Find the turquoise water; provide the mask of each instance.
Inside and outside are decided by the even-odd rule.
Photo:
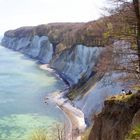
[[[48,129],[50,125],[53,125],[54,123],[63,121],[64,117],[61,111],[52,104],[48,104],[48,105],[44,103],[44,97],[48,94],[50,94],[55,91],[64,89],[64,83],[60,80],[50,73],[46,71],[40,69],[38,64],[33,60],[29,59],[22,54],[10,50],[0,46],[0,140],[30,140],[30,137],[33,132],[39,129]]]

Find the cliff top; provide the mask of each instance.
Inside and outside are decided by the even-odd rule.
[[[106,99],[105,103],[110,103],[108,102],[117,103],[126,103],[134,99],[135,98],[137,98],[135,97],[140,95],[134,94],[119,94],[117,95],[111,96]]]
[[[89,140],[97,139],[104,140],[124,140],[131,129],[133,125],[133,122],[137,122],[136,124],[140,123],[139,121],[133,121],[136,120],[136,116],[138,113],[140,109],[140,92],[136,93],[138,94],[124,95],[125,94],[121,95],[113,96],[109,98],[104,102],[104,106],[101,112],[94,117],[94,124],[91,132],[89,138]]]
[[[105,31],[106,27],[103,20],[101,19],[98,20],[85,23],[57,23],[43,24],[38,26],[22,27],[14,30],[10,30],[6,32],[5,31],[5,36],[10,37],[15,37],[19,38],[32,36],[34,35],[43,36],[47,36],[49,37],[51,42],[56,45],[60,43],[60,42],[65,45],[68,46],[76,44],[83,44],[89,46],[94,46],[100,43],[96,41],[94,41],[98,38],[100,41],[102,38],[103,32]]]

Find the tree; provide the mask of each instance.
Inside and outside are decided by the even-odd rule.
[[[132,0],[134,1],[126,0],[111,0],[111,5],[107,10],[110,14],[110,16],[106,18],[108,20],[105,20],[106,24],[109,25],[108,31],[104,33],[107,37],[119,40],[125,40],[125,43],[122,43],[121,47],[117,47],[114,45],[105,51],[101,58],[99,65],[100,71],[108,72],[115,71],[119,71],[128,73],[127,77],[123,78],[123,82],[125,78],[125,80],[129,80],[133,78],[135,80],[136,78],[139,84],[140,80],[140,4],[139,0]],[[129,42],[131,47],[125,47],[127,46],[125,45],[129,46]],[[124,61],[121,60],[123,59]],[[101,67],[104,66],[103,68]]]
[[[31,138],[29,139],[34,140],[65,140],[67,139],[66,132],[66,124],[63,125],[58,123],[54,123],[52,127],[51,125],[49,128],[49,130],[43,129],[38,129],[34,131],[31,135]]]
[[[137,23],[136,21],[137,27],[137,35],[136,33],[137,41],[137,47],[138,51],[139,65],[139,72],[140,70],[140,1],[138,0],[133,0],[133,5],[136,17],[136,19]]]
[[[131,0],[133,1],[127,0],[111,0],[113,3],[113,8],[111,8],[110,7],[109,12],[111,12],[116,16],[111,16],[116,18],[117,16],[120,18],[117,18],[117,23],[115,20],[115,27],[114,32],[116,32],[115,29],[119,30],[118,29],[117,26],[121,27],[121,31],[120,34],[127,37],[124,39],[129,39],[134,40],[135,38],[137,47],[138,63],[139,68],[138,72],[140,72],[140,1],[138,0]]]

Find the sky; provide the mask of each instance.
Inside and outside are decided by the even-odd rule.
[[[94,20],[100,17],[102,12],[101,9],[104,5],[106,0],[0,0],[0,34],[1,34],[5,31],[10,29],[14,29],[23,26],[30,26],[55,22],[87,22],[93,20]]]

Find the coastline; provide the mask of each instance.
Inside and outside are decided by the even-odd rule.
[[[51,73],[55,74],[56,77],[60,79],[69,87],[70,87],[70,85],[68,81],[62,77],[63,76],[54,69],[49,67],[51,66],[48,64],[41,64],[40,67],[40,69],[46,70],[50,72]]]
[[[67,137],[67,140],[81,140],[81,138],[80,134],[85,131],[86,125],[84,115],[84,114],[81,110],[77,108],[66,98],[64,98],[64,92],[56,92],[54,93],[48,97],[48,95],[45,100],[47,101],[48,100],[56,104],[63,112],[68,120],[70,124],[69,132],[68,133],[66,137]],[[43,64],[45,65],[40,65],[40,68],[44,70],[46,70],[50,72],[54,72],[54,70],[50,68],[48,64]]]

